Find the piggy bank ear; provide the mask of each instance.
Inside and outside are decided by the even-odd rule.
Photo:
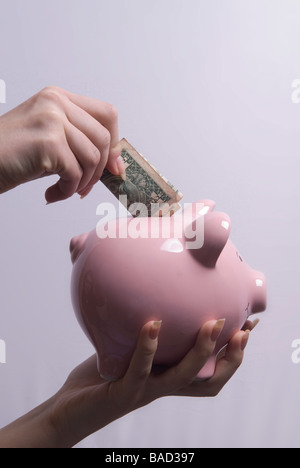
[[[189,242],[189,249],[192,255],[207,268],[214,268],[220,255],[229,239],[231,227],[231,221],[227,214],[219,212],[214,213],[210,210],[206,211],[204,207],[202,210],[202,219],[200,217],[193,221],[191,226],[188,228],[189,233],[194,232],[195,234],[195,240],[198,235],[198,241],[194,244],[196,248],[193,248],[193,242]],[[202,235],[202,243],[199,243],[199,239]]]
[[[76,263],[75,262],[84,249],[85,244],[88,236],[88,234],[84,234],[73,238],[71,241],[70,246],[70,250],[72,263]]]
[[[184,220],[185,227],[199,216],[202,216],[208,213],[213,211],[216,205],[217,204],[213,201],[208,199],[204,199],[199,201],[195,203],[190,204],[186,206],[183,212]]]

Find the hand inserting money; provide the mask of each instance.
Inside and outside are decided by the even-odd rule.
[[[0,430],[0,447],[10,448],[23,447],[69,447],[115,420],[159,398],[168,395],[201,397],[216,396],[240,366],[249,336],[247,332],[237,332],[226,349],[226,355],[220,360],[214,377],[208,381],[195,383],[193,379],[212,352],[219,324],[212,321],[201,329],[196,343],[179,365],[159,375],[150,373],[158,344],[159,322],[151,321],[143,326],[129,370],[124,379],[112,384],[100,381],[95,355],[73,371],[64,386],[52,398],[29,413]],[[48,87],[0,118],[0,194],[8,191],[19,185],[47,176],[59,175],[59,181],[46,190],[46,200],[49,204],[68,199],[77,192],[83,199],[99,181],[105,167],[113,174],[123,174],[123,164],[119,150],[118,119],[116,109],[109,104],[88,97],[77,95],[55,87]],[[130,200],[144,200],[149,205],[152,201],[161,203],[158,213],[162,211],[162,207],[168,207],[171,215],[175,209],[182,195],[151,167],[127,142],[123,141],[122,156],[126,164],[127,178],[122,190],[131,196]],[[116,194],[124,180],[117,178]],[[174,210],[170,208],[174,201]]]
[[[106,169],[103,173],[101,180],[106,186],[124,205],[133,216],[149,216],[172,216],[180,207],[179,202],[184,196],[165,178],[139,153],[135,149],[125,138],[120,142],[122,153],[121,153],[126,169],[126,177],[116,176],[112,174]]]

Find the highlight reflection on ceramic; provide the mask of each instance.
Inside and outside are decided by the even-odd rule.
[[[167,239],[161,237],[155,238],[148,237],[150,218],[139,218],[140,238],[111,238],[99,239],[96,231],[74,238],[71,243],[72,260],[74,264],[72,279],[72,301],[78,321],[96,349],[100,374],[105,378],[114,380],[123,376],[128,367],[141,327],[150,320],[163,320],[155,364],[169,367],[180,361],[193,345],[199,330],[206,320],[226,318],[226,323],[217,345],[216,352],[197,377],[204,379],[212,376],[215,369],[216,356],[236,331],[242,328],[249,315],[264,311],[266,307],[266,282],[263,274],[250,268],[229,239],[231,224],[227,214],[214,212],[215,203],[209,200],[203,200],[199,211],[199,202],[188,207],[186,212],[173,216],[171,234],[178,233]],[[192,238],[198,235],[204,237],[197,248],[190,248]],[[169,218],[160,218],[155,220],[162,232]],[[124,226],[131,219],[121,219],[113,222]],[[182,221],[186,214],[191,223],[187,227]]]

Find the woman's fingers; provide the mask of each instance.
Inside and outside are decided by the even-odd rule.
[[[217,362],[215,373],[213,377],[206,381],[195,381],[187,388],[180,389],[176,394],[181,396],[202,397],[213,397],[218,395],[223,388],[236,372],[242,363],[244,355],[244,351],[247,345],[249,338],[250,332],[248,329],[246,332],[242,331],[237,332],[230,341],[226,348],[225,356]]]
[[[105,102],[71,93],[62,89],[50,86],[44,89],[13,110],[1,117],[0,129],[4,142],[1,147],[1,184],[0,191],[4,192],[24,183],[51,175],[57,175],[61,178],[57,183],[48,189],[46,193],[46,200],[51,203],[69,198],[76,192],[84,197],[100,179],[105,166],[115,175],[125,176],[125,168],[121,153],[118,130],[118,115],[115,107]]]
[[[66,96],[67,96],[70,101],[82,109],[89,114],[109,130],[111,137],[111,144],[113,149],[117,145],[119,141],[118,122],[118,113],[116,108],[112,105],[108,103],[85,96],[75,94],[66,90],[60,90]]]
[[[88,185],[94,183],[94,178],[95,172],[99,166],[102,156],[100,151],[96,145],[81,131],[68,122],[65,125],[66,138],[69,146],[72,151],[82,170],[82,177],[79,185],[77,191],[79,193]]]
[[[211,380],[211,384],[217,389],[218,394],[224,386],[232,377],[236,372],[241,365],[243,361],[244,355],[244,351],[248,343],[250,335],[250,331],[248,330],[246,331],[241,331],[236,333],[230,341],[226,349],[225,356],[217,362],[217,365],[215,373]]]
[[[72,150],[79,161],[84,171],[84,177],[79,188],[79,192],[89,186],[92,186],[99,181],[102,175],[103,171],[107,164],[109,156],[111,141],[111,135],[108,129],[83,109],[74,104],[65,98],[64,106],[69,125],[66,125],[66,136]],[[89,151],[86,153],[87,139],[89,142]]]
[[[121,151],[119,143],[117,110],[111,105],[102,101],[74,94],[56,87],[49,87],[41,92],[40,106],[46,109],[56,119],[55,128],[51,130],[52,138],[52,146],[47,145],[47,152],[46,156],[52,163],[48,174],[58,174],[61,180],[46,192],[46,199],[50,203],[68,198],[76,192],[85,197],[100,179],[106,166],[114,175],[120,175],[125,172],[124,164],[120,155]],[[64,142],[65,152],[58,151],[58,146],[62,147],[62,138]]]
[[[75,94],[68,91],[62,90],[62,91],[69,101],[84,111],[96,121],[100,123],[109,133],[109,143],[107,162],[107,166],[108,170],[116,175],[120,174],[120,166],[124,171],[124,167],[121,160],[117,160],[121,153],[119,143],[118,112],[114,106],[106,102]],[[94,138],[97,137],[96,132],[91,136],[91,140],[95,143]]]
[[[159,377],[157,388],[158,391],[162,392],[166,395],[173,394],[177,394],[176,392],[182,388],[185,389],[192,383],[213,353],[218,339],[224,327],[225,321],[223,320],[206,322],[202,327],[198,335],[195,345],[185,357],[178,365],[171,368]]]
[[[254,330],[259,323],[261,321],[258,319],[256,319],[252,321],[251,320],[247,320],[244,325],[242,329],[242,331],[247,331],[247,330],[251,332]],[[222,349],[218,355],[217,358],[219,360],[224,357],[226,353],[227,347],[226,347]]]
[[[254,330],[259,323],[261,321],[258,319],[256,319],[252,321],[251,320],[247,320],[243,328],[241,329],[244,331],[245,331],[249,330],[250,332]]]
[[[79,186],[83,176],[83,171],[81,166],[78,161],[74,156],[74,155],[66,141],[62,142],[57,140],[53,142],[47,152],[49,161],[56,159],[55,162],[49,162],[49,170],[45,164],[45,169],[49,175],[52,174],[57,174],[60,178],[57,183],[47,189],[45,196],[47,203],[52,203],[67,199],[77,192]],[[52,152],[55,152],[55,156],[53,156]]]
[[[234,335],[226,347],[224,356],[217,361],[215,373],[212,378],[203,381],[197,380],[197,376],[214,352],[216,343],[222,332],[225,324],[225,320],[206,322],[201,328],[194,346],[182,360],[179,364],[161,373],[151,373],[154,358],[158,344],[158,338],[161,322],[150,322],[144,326],[140,334],[139,340],[128,370],[125,376],[121,381],[116,383],[118,387],[118,400],[127,407],[136,408],[144,405],[158,398],[169,395],[195,397],[212,397],[218,394],[235,373],[242,363],[245,349],[249,340],[250,332],[257,324],[256,322],[245,324],[246,331],[241,330]]]
[[[201,328],[194,346],[182,360],[179,364],[161,373],[151,373],[155,355],[158,345],[158,336],[162,322],[149,322],[142,328],[136,348],[126,375],[120,381],[113,383],[110,387],[110,394],[117,407],[127,412],[147,404],[161,397],[170,396],[201,397],[216,397],[222,389],[235,373],[242,363],[245,349],[249,339],[250,331],[256,324],[245,324],[246,331],[238,331],[229,342],[225,350],[225,355],[217,362],[214,376],[207,380],[197,380],[197,376],[214,352],[216,343],[222,332],[225,324],[225,320],[206,322]]]
[[[153,321],[147,323],[141,330],[138,342],[129,367],[125,375],[122,380],[122,398],[128,403],[129,401],[133,405],[137,402],[144,391],[145,384],[146,384],[151,373],[154,358],[158,345],[158,338],[161,326],[161,321]]]

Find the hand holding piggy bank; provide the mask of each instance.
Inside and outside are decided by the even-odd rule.
[[[207,379],[214,375],[217,354],[238,330],[242,328],[250,315],[264,311],[266,307],[266,282],[263,274],[250,268],[229,239],[231,225],[229,217],[225,213],[214,212],[215,202],[204,200],[190,206],[181,213],[171,218],[144,218],[111,220],[90,233],[73,239],[70,248],[74,265],[72,277],[72,301],[78,321],[97,351],[99,372],[106,380],[116,380],[124,375],[129,365],[142,326],[149,321],[163,321],[159,343],[154,365],[168,367],[177,364],[193,346],[202,325],[209,320],[226,319],[225,326],[218,340],[215,352],[198,375],[198,379]]]

